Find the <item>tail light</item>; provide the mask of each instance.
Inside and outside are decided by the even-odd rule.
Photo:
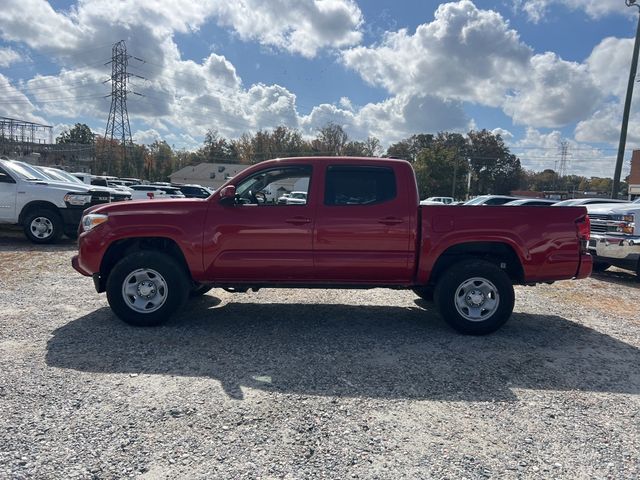
[[[590,238],[590,220],[588,215],[584,215],[586,216],[579,218],[576,223],[578,239],[582,241],[588,242]]]

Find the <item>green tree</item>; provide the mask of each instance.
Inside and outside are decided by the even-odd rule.
[[[467,152],[474,180],[471,186],[471,194],[507,194],[511,191],[517,189],[520,185],[523,172],[520,161],[515,155],[511,154],[501,137],[486,130],[468,132],[467,136],[468,146]]]
[[[69,130],[64,130],[56,139],[56,143],[61,144],[79,144],[92,145],[96,142],[92,130],[85,124],[77,123]]]
[[[404,159],[413,162],[415,161],[422,150],[431,146],[434,140],[434,136],[431,134],[418,134],[391,145],[387,150],[385,156],[388,157]]]
[[[421,199],[431,196],[452,196],[458,198],[464,197],[466,193],[466,181],[469,167],[465,155],[466,143],[463,135],[441,132],[434,139],[432,135],[430,144],[421,148],[414,163],[419,190]]]

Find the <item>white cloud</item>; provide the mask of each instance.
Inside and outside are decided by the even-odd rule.
[[[514,138],[514,136],[512,132],[508,130],[498,127],[499,128],[495,128],[490,132],[494,135],[500,135],[502,139],[506,142],[508,142]]]
[[[146,130],[139,130],[135,132],[132,136],[135,143],[147,145],[151,144],[158,140],[162,140],[163,136],[155,129],[148,129]]]
[[[479,9],[469,0],[439,5],[432,23],[421,24],[413,35],[404,30],[387,34],[381,44],[368,47],[360,46],[345,51],[342,58],[345,65],[359,73],[364,80],[373,85],[381,86],[394,94],[414,94],[425,92],[443,99],[465,101],[491,107],[501,107],[516,123],[541,127],[560,127],[582,119],[595,110],[602,96],[587,68],[583,65],[563,60],[552,53],[534,55],[531,48],[521,41],[517,32],[509,27],[509,23],[497,12]]]
[[[371,135],[379,138],[384,146],[413,134],[443,130],[466,131],[470,126],[470,121],[464,112],[460,102],[446,101],[427,95],[398,95],[379,103],[370,103],[357,110],[352,108],[348,109],[338,107],[334,105],[325,104],[315,107],[310,114],[301,119],[301,126],[308,135],[312,135],[321,127],[330,122],[342,125],[351,137],[357,139],[364,139]]]
[[[0,67],[7,67],[21,58],[19,54],[14,50],[10,48],[0,48]]]
[[[503,106],[504,112],[511,116],[515,123],[539,127],[548,127],[555,128],[570,124],[586,117],[593,111],[600,102],[602,98],[601,90],[597,88],[587,68],[583,65],[562,60],[551,52],[540,55],[536,55],[531,58],[529,73],[526,84],[516,90],[515,94],[507,95]]]
[[[30,99],[5,76],[0,73],[0,85],[3,94],[0,98],[0,116],[23,119],[29,121],[46,124],[47,123],[42,117],[37,114],[37,109]]]
[[[56,11],[45,0],[4,0],[0,15],[0,35],[6,40],[23,42],[33,48],[56,52],[60,54],[72,52],[87,44],[98,44],[107,31],[112,42],[114,38],[126,38],[142,23],[158,38],[177,32],[186,33],[198,29],[208,21],[214,20],[222,25],[231,27],[243,40],[257,41],[262,44],[313,58],[320,49],[345,47],[359,43],[361,39],[360,27],[363,21],[361,12],[353,0],[280,0],[276,2],[266,2],[258,0],[238,0],[234,2],[178,0],[126,0],[114,2],[106,2],[102,0],[83,0],[67,12]]]
[[[258,40],[262,44],[276,47],[308,57],[313,57],[319,49],[327,47],[344,47],[359,43],[362,35],[360,29],[363,20],[361,11],[353,0],[280,0],[272,2],[265,2],[261,0],[237,0],[233,2],[215,2],[212,8],[220,24],[233,27],[237,34],[244,40]]]
[[[634,41],[633,39],[622,39],[613,37],[609,37],[602,40],[592,51],[586,62],[587,65],[596,85],[606,94],[613,95],[623,98],[626,92]]]
[[[592,18],[599,18],[605,15],[619,13],[625,13],[625,6],[623,2],[618,0],[512,0],[516,9],[524,11],[533,22],[538,22],[544,19],[550,6],[555,5],[561,5],[571,10],[578,10],[583,11]]]
[[[470,0],[462,0],[455,3],[441,4],[436,11],[434,22],[419,25],[413,36],[404,29],[386,34],[381,44],[368,47],[356,47],[343,52],[343,61],[347,67],[354,69],[370,84],[382,86],[392,93],[419,93],[426,92],[448,98],[482,103],[486,105],[497,106],[501,104],[505,90],[518,81],[527,67],[532,50],[519,40],[519,36],[497,12],[478,9]]]

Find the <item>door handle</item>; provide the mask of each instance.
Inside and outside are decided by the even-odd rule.
[[[285,222],[291,224],[296,225],[300,225],[307,224],[311,222],[311,219],[306,217],[298,216],[297,217],[293,217],[285,220]]]
[[[404,222],[405,221],[401,219],[396,217],[385,217],[387,218],[380,219],[378,222],[385,225],[395,225],[400,224]]]

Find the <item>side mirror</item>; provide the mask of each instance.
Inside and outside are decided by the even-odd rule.
[[[221,203],[222,202],[229,203],[235,200],[236,192],[236,187],[233,185],[229,185],[220,190],[219,198]]]

